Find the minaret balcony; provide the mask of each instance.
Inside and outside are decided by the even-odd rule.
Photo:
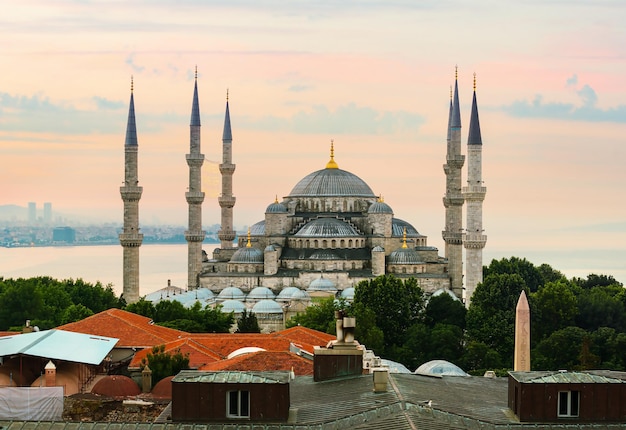
[[[462,189],[462,193],[465,200],[482,201],[485,197],[487,188],[483,186],[475,186],[471,186],[463,187]]]
[[[206,235],[206,232],[202,230],[198,231],[192,231],[186,230],[184,233],[185,238],[187,242],[203,242]]]
[[[143,239],[143,234],[139,233],[120,233],[119,238],[121,246],[126,247],[137,247],[141,246]]]
[[[445,231],[442,231],[442,237],[447,244],[460,245],[462,244],[463,240],[463,234],[461,233],[455,233],[447,231],[443,230]]]
[[[120,187],[120,193],[123,201],[127,201],[129,202],[141,200],[140,199],[142,195],[143,188],[138,186],[130,186],[127,185]]]
[[[481,249],[485,247],[487,240],[487,236],[477,232],[475,233],[465,233],[463,236],[463,244],[466,249]]]
[[[234,172],[236,168],[236,165],[234,164],[228,163],[224,163],[219,165],[219,169],[221,174],[228,174],[232,175]]]
[[[453,156],[448,156],[446,157],[447,165],[452,168],[456,168],[459,169],[463,167],[465,159],[465,155],[451,155]]]
[[[186,200],[188,204],[199,204],[203,203],[205,195],[205,193],[203,192],[186,192],[185,194]]]
[[[232,230],[228,231],[219,230],[218,234],[218,238],[222,241],[227,241],[232,242],[236,236],[236,232]]]
[[[450,196],[445,196],[443,197],[443,201],[444,207],[455,206],[462,206],[464,203],[465,199],[463,196],[457,195],[452,195]]]
[[[205,158],[204,154],[186,154],[186,160],[189,167],[201,167],[203,164]]]
[[[233,208],[237,199],[233,196],[226,196],[222,195],[218,197],[218,200],[220,207],[225,208]]]

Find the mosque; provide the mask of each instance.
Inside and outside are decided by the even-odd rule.
[[[186,196],[189,208],[189,227],[185,234],[188,245],[188,291],[209,290],[212,295],[227,300],[249,301],[247,308],[281,297],[289,301],[286,293],[295,294],[304,305],[317,296],[342,295],[349,297],[355,293],[353,287],[361,281],[389,273],[402,279],[414,278],[427,293],[447,292],[468,304],[475,287],[482,279],[482,250],[487,242],[482,227],[482,205],[486,192],[482,179],[482,143],[477,107],[475,78],[467,148],[468,160],[467,185],[462,187],[462,169],[466,158],[461,153],[461,126],[457,75],[450,99],[446,160],[444,166],[446,190],[443,200],[445,211],[445,228],[442,234],[445,244],[445,255],[440,256],[437,248],[428,245],[427,237],[409,222],[397,217],[390,205],[374,193],[365,181],[353,173],[341,169],[335,158],[334,142],[330,143],[330,155],[324,167],[305,176],[281,200],[277,197],[266,207],[263,219],[251,226],[246,234],[237,235],[233,228],[234,197],[232,184],[235,167],[232,156],[233,144],[228,97],[226,103],[222,143],[222,162],[219,166],[223,185],[217,201],[221,209],[220,245],[209,254],[201,249],[205,234],[201,225],[201,213],[204,194],[201,190],[201,167],[205,158],[200,149],[200,115],[196,74],[190,126],[190,152],[185,156],[189,169],[189,186]],[[143,189],[137,185],[137,140],[134,113],[132,86],[125,147],[125,183],[120,189],[124,206],[124,227],[119,239],[124,252],[124,297],[128,303],[139,300],[139,249],[142,239],[138,223],[138,203]],[[464,205],[466,209],[466,222],[464,228],[462,216]],[[467,261],[463,265],[463,249]]]

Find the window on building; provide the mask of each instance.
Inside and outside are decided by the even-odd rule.
[[[249,391],[239,390],[241,391],[231,391],[227,392],[227,417],[232,418],[250,418],[249,407]]]
[[[579,417],[579,391],[560,391],[558,394],[558,417]]]

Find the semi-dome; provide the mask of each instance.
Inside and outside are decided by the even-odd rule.
[[[322,276],[312,281],[308,287],[308,291],[337,291],[335,284],[329,279]]]
[[[341,196],[364,197],[376,197],[370,187],[361,179],[357,176],[347,171],[336,168],[326,168],[311,173],[299,181],[290,193],[288,197],[330,197]]]
[[[265,220],[262,220],[250,226],[250,234],[253,236],[260,236],[265,235]]]
[[[255,304],[253,308],[252,307],[252,312],[256,314],[282,314],[283,310],[280,304],[273,300],[265,299],[266,300],[261,300]]]
[[[218,299],[223,300],[243,300],[245,297],[245,295],[238,287],[230,286],[223,289],[218,295]]]
[[[423,364],[416,369],[414,373],[422,375],[454,376],[470,376],[465,372],[459,367],[447,361],[443,360],[432,360]]]
[[[274,299],[275,295],[269,287],[257,286],[248,293],[247,300],[255,300],[270,299]]]
[[[357,236],[360,234],[349,224],[336,218],[318,218],[309,222],[300,229],[295,235],[298,237],[352,237]]]
[[[416,237],[421,236],[417,230],[409,223],[403,220],[397,218],[393,218],[392,223],[392,236],[396,237],[398,236],[402,236],[406,228],[406,237]]]
[[[421,263],[419,256],[417,252],[410,248],[402,247],[396,250],[395,250],[389,255],[388,260],[388,264],[416,264]]]
[[[231,300],[225,300],[225,301],[221,303],[221,311],[225,313],[229,313],[234,312],[232,313],[239,314],[244,312],[245,306],[242,302],[238,300],[234,300],[230,299]]]
[[[232,263],[264,263],[264,256],[263,251],[251,246],[246,246],[246,247],[238,249],[233,255],[231,259]]]

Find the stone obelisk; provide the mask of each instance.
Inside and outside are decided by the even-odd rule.
[[[530,358],[530,311],[528,301],[525,293],[522,289],[516,308],[515,334],[514,371],[531,371]]]

